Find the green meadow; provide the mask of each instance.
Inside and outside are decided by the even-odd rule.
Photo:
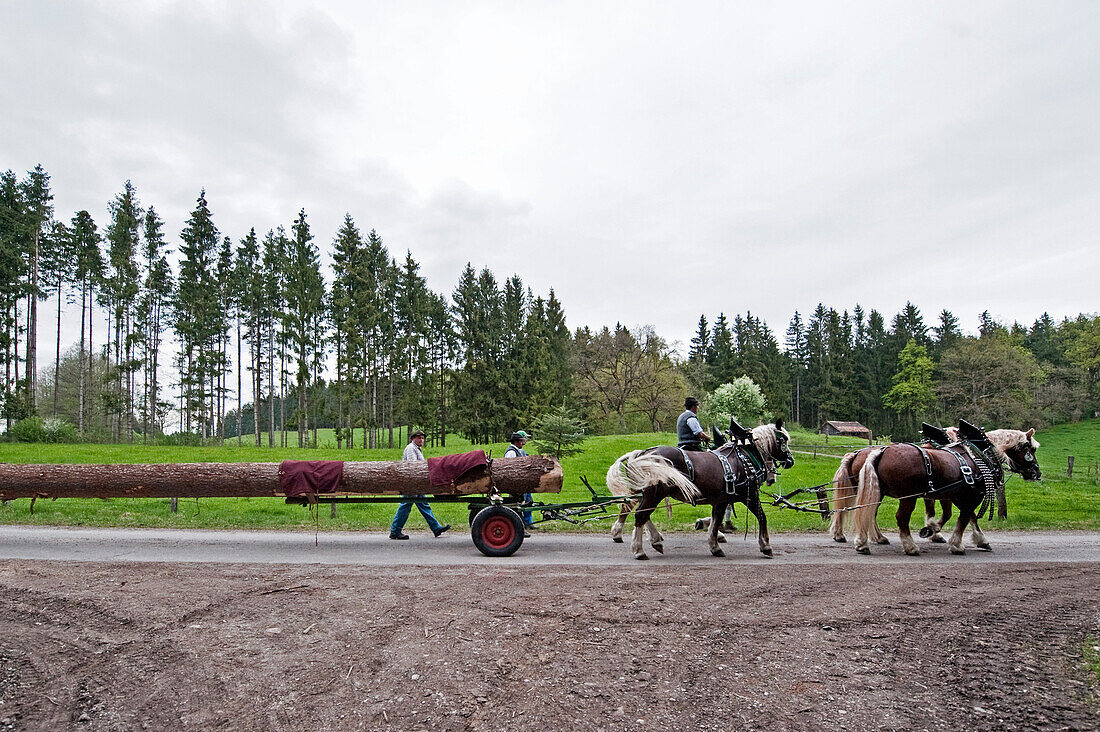
[[[181,499],[174,514],[169,499],[39,500],[20,499],[0,505],[0,523],[29,525],[340,530],[385,530],[393,513],[394,504],[339,504],[334,517],[326,503],[313,511],[272,498],[206,499]],[[1037,455],[1045,477],[1040,483],[1025,483],[1016,475],[1008,481],[1009,518],[983,522],[986,529],[1100,529],[1100,484],[1094,467],[1100,460],[1100,419],[1058,426],[1036,435],[1042,445]],[[317,449],[249,447],[230,442],[223,446],[200,447],[80,444],[55,445],[0,443],[0,463],[96,463],[277,462],[286,459],[400,460],[401,449],[336,449],[330,434],[320,434]],[[601,493],[607,468],[621,454],[635,449],[674,442],[672,433],[594,436],[585,441],[583,453],[563,460],[565,483],[562,494],[536,496],[542,502],[587,500],[590,495],[580,480],[583,475]],[[849,440],[827,442],[823,436],[794,429],[791,436],[797,465],[783,473],[773,490],[785,492],[831,481],[840,454],[857,444]],[[766,508],[770,531],[822,531],[826,525],[818,515],[770,506]],[[708,509],[672,502],[671,516],[664,505],[653,516],[663,529],[682,530],[690,528],[697,517],[709,515]],[[483,448],[501,456],[506,444],[474,446],[459,437],[449,436],[447,448],[428,446],[427,457]],[[546,531],[609,531],[614,508],[605,519],[578,526],[553,521],[539,526]],[[434,510],[439,518],[457,528],[467,526],[466,506],[439,504]],[[737,507],[739,529],[754,532],[756,522],[741,505]],[[887,528],[893,523],[891,500],[882,508],[880,522]],[[414,510],[408,529],[425,530],[422,518]],[[1076,457],[1073,478],[1067,476],[1067,456]]]

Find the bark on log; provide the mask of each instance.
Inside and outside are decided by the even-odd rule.
[[[169,464],[72,465],[68,464],[0,464],[0,501],[22,498],[199,497],[263,497],[282,496],[278,463],[183,463]],[[469,495],[489,492],[491,478],[483,471],[474,471],[455,486],[430,486],[427,462],[376,461],[372,462],[345,462],[342,482],[336,495]],[[561,466],[553,459],[542,455],[493,460],[491,468],[492,479],[500,491],[509,494],[560,492],[563,481]]]

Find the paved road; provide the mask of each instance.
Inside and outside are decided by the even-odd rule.
[[[435,540],[428,531],[413,532],[411,541],[392,541],[382,532],[324,532],[315,536],[312,532],[171,530],[163,529],[103,529],[0,526],[0,559],[11,559],[110,562],[208,562],[356,564],[374,566],[422,565],[439,566],[495,564],[522,565],[635,565],[627,545],[612,543],[607,535],[538,533],[509,558],[496,559],[483,556],[476,550],[464,526]],[[987,532],[995,551],[988,553],[969,547],[965,557],[952,556],[945,546],[919,542],[924,554],[918,558],[904,556],[897,541],[888,546],[873,546],[870,558],[857,555],[850,544],[835,544],[824,534],[775,534],[771,540],[776,557],[769,560],[758,552],[754,534],[730,536],[724,560],[709,556],[703,532],[668,534],[664,556],[649,550],[652,565],[712,565],[716,562],[787,564],[881,563],[1100,562],[1100,532]]]

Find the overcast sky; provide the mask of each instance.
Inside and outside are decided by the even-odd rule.
[[[450,294],[466,261],[505,277],[516,273],[539,295],[555,288],[571,325],[649,325],[686,348],[700,314],[753,312],[766,320],[780,340],[794,309],[874,307],[890,318],[910,299],[930,323],[947,307],[972,331],[982,309],[1007,322],[1097,311],[1100,216],[1100,2],[643,3],[555,2],[61,2],[0,0],[0,169],[27,170],[40,161],[51,174],[59,218],[85,207],[105,226],[107,203],[130,178],[144,203],[160,210],[173,246],[201,188],[205,188],[218,227],[232,238],[290,223],[303,206],[323,252],[346,211],[365,230],[376,228],[396,257],[411,249],[433,289]]]

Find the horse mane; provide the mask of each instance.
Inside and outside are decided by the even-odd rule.
[[[1029,443],[1032,449],[1036,449],[1040,446],[1037,440],[1026,432],[1020,430],[1010,429],[997,429],[986,432],[986,435],[1001,457],[1003,457],[1006,450],[1016,445],[1025,443]]]
[[[766,455],[775,455],[777,448],[777,440],[776,435],[778,430],[782,430],[787,437],[789,442],[790,437],[785,428],[781,427],[777,428],[774,424],[766,423],[752,428],[753,439],[757,441],[762,452]]]

